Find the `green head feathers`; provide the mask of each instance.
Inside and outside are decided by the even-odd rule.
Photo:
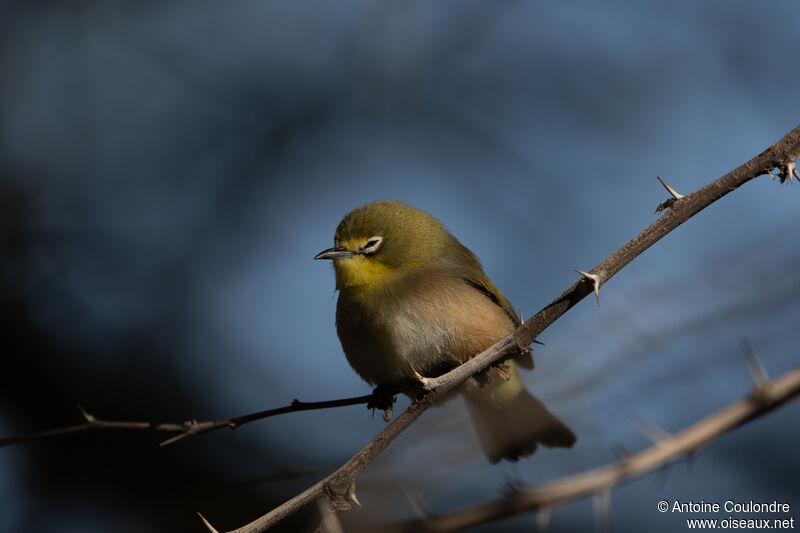
[[[345,216],[337,227],[334,239],[335,247],[318,254],[317,259],[334,259],[338,289],[357,287],[368,289],[375,288],[404,274],[413,272],[434,262],[451,263],[452,267],[481,269],[474,256],[451,235],[441,222],[424,211],[398,201],[375,201],[354,209]]]
[[[437,256],[443,247],[452,237],[439,220],[421,210],[397,201],[375,201],[350,211],[338,225],[334,239],[336,245],[351,247],[362,241],[367,244],[374,237],[382,239],[379,247],[371,256],[373,260],[381,262],[392,268],[411,269]]]

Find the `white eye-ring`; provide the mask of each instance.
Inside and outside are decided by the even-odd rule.
[[[365,255],[369,255],[373,254],[378,251],[382,244],[383,240],[383,236],[373,236],[366,240],[365,244],[362,246],[360,251]]]

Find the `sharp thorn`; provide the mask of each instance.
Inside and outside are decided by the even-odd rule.
[[[644,418],[641,417],[635,421],[643,435],[655,445],[659,445],[663,441],[672,437],[672,435],[668,432],[654,423]]]
[[[597,523],[597,529],[604,531],[608,531],[610,526],[609,522],[611,501],[610,487],[606,486],[595,492],[593,500],[593,506]]]
[[[197,514],[201,519],[210,532],[214,533],[218,533],[218,529],[217,531],[205,518],[202,514],[198,512]]]
[[[576,269],[574,270],[580,274],[587,279],[589,279],[593,284],[594,294],[595,292],[598,308],[600,304],[599,299],[599,291],[600,279],[598,275],[589,273]]]
[[[349,499],[361,508],[363,509],[363,507],[356,495],[355,488],[355,482],[353,482],[350,487],[348,494]]]
[[[405,493],[412,507],[420,519],[427,519],[431,517],[431,514],[429,509],[420,495],[414,490],[408,487],[405,492]]]
[[[788,180],[790,184],[793,182],[793,174],[800,182],[800,174],[798,174],[796,163],[790,161],[787,165],[786,172]]]
[[[96,418],[85,410],[84,409],[80,404],[76,404],[81,414],[87,422],[91,423],[96,422]]]
[[[422,376],[409,362],[409,367],[411,368],[414,377],[422,384],[424,389],[429,391],[435,388],[435,379]]]
[[[424,382],[425,378],[413,367],[409,361],[409,367],[411,368],[413,375],[418,381],[423,382]]]
[[[755,382],[757,389],[761,389],[768,384],[769,380],[768,376],[761,362],[749,342],[745,339],[742,340],[744,350],[744,354],[748,364],[748,368]]]
[[[782,184],[787,183],[792,184],[794,177],[797,177],[800,182],[800,175],[797,171],[797,165],[796,161],[790,160],[779,167],[780,171],[778,175],[779,179]],[[770,175],[774,178],[770,172]]]
[[[437,384],[436,380],[433,378],[427,378],[423,377],[421,381],[423,387],[426,391],[430,391],[436,388],[436,384]]]
[[[685,196],[678,193],[672,188],[659,176],[656,177],[670,194],[671,196],[677,200],[678,200],[684,197]]]

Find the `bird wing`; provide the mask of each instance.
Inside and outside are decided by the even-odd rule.
[[[521,324],[519,315],[517,316],[510,302],[483,271],[478,262],[478,269],[472,273],[461,277],[466,283],[485,295],[488,298],[503,309],[512,319],[515,325],[519,326]],[[519,355],[513,359],[522,367],[528,369],[533,369],[534,365],[530,352]]]

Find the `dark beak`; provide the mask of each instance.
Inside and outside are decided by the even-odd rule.
[[[325,250],[321,252],[314,257],[315,260],[325,259],[329,259],[331,260],[339,258],[347,258],[353,256],[353,252],[349,251],[345,248],[341,246],[337,246]]]

